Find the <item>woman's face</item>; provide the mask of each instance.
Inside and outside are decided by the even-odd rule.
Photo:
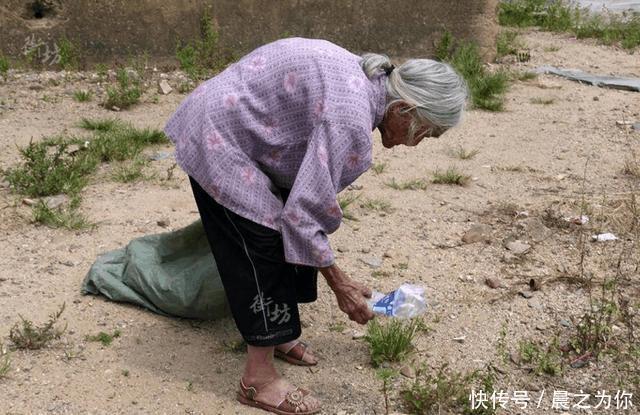
[[[411,124],[414,119],[410,111],[406,111],[410,106],[405,103],[395,103],[390,107],[378,128],[382,136],[382,143],[385,148],[391,148],[397,145],[401,145],[414,146],[418,144],[426,137],[439,137],[444,131],[426,120],[422,124],[416,131],[413,137],[409,137],[409,132]]]

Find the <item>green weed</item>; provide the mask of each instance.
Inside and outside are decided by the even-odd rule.
[[[62,228],[70,230],[79,230],[93,228],[95,225],[89,222],[79,210],[80,198],[75,196],[68,207],[64,208],[57,208],[53,209],[47,206],[46,202],[40,201],[33,207],[33,221],[52,228]]]
[[[385,414],[389,414],[389,398],[388,394],[389,390],[389,385],[390,381],[398,375],[397,371],[390,368],[381,368],[376,371],[376,376],[382,380],[383,384],[382,390],[384,398],[385,404]]]
[[[555,99],[551,98],[542,98],[538,97],[530,99],[531,104],[546,105],[550,105],[554,103],[555,101]]]
[[[10,65],[8,60],[4,55],[0,54],[0,75],[5,76],[6,76],[9,69]]]
[[[378,175],[382,173],[383,173],[386,168],[386,163],[375,163],[372,165],[372,169],[375,174]]]
[[[118,120],[114,119],[107,119],[91,120],[83,117],[78,127],[92,131],[101,131],[103,132],[108,131],[112,131],[118,128],[122,125]]]
[[[413,348],[412,341],[417,330],[421,327],[422,323],[419,319],[405,320],[395,319],[391,319],[384,323],[380,323],[377,318],[369,322],[367,329],[367,333],[364,339],[369,344],[372,364],[376,368],[385,361],[392,362],[397,362],[402,360]]]
[[[107,98],[103,104],[104,107],[108,109],[112,109],[116,107],[120,109],[126,109],[138,103],[142,94],[139,80],[131,78],[125,68],[118,68],[116,75],[117,85],[108,87],[107,90]]]
[[[467,415],[475,414],[486,415],[492,415],[496,413],[496,409],[491,403],[483,405],[473,405],[469,395],[473,391],[481,391],[490,396],[495,392],[495,376],[491,368],[485,372],[476,371],[465,374],[450,370],[445,363],[433,373],[430,369],[423,367],[417,371],[415,381],[407,388],[403,389],[400,393],[406,408],[412,414],[427,415],[445,413],[461,413]]]
[[[0,343],[0,379],[5,378],[11,367],[11,360],[9,352],[1,341]]]
[[[514,71],[510,73],[511,80],[512,79],[514,79],[520,81],[526,81],[536,79],[538,76],[538,74],[534,72],[528,71]]]
[[[357,195],[348,193],[344,196],[338,196],[338,203],[342,211],[342,215],[344,219],[356,221],[358,219],[350,212],[349,207],[350,205],[360,198],[360,195]]]
[[[340,321],[332,323],[329,326],[329,331],[334,332],[336,332],[341,333],[345,331],[346,325],[344,322]]]
[[[497,40],[496,46],[497,52],[497,57],[502,57],[508,55],[513,55],[517,54],[518,50],[523,47],[521,43],[517,40],[518,34],[516,31],[510,30],[504,30],[499,33]]]
[[[469,160],[473,159],[476,155],[480,153],[481,152],[477,149],[468,150],[461,146],[460,145],[457,149],[453,150],[452,151],[453,156],[454,156],[459,159],[464,160]]]
[[[92,95],[91,91],[85,90],[81,90],[74,92],[74,99],[78,102],[87,102],[91,100],[92,99]]]
[[[14,325],[10,330],[9,339],[17,349],[24,349],[33,350],[40,349],[48,345],[51,341],[59,339],[66,330],[66,325],[62,329],[55,327],[59,319],[65,308],[65,303],[63,303],[58,311],[50,315],[48,321],[42,326],[34,326],[33,322],[27,320],[20,316],[21,322]]]
[[[108,67],[107,65],[103,63],[95,64],[95,68],[96,74],[100,79],[102,81],[106,79],[107,77],[108,71]]]
[[[67,70],[73,70],[78,69],[79,65],[79,60],[80,56],[78,48],[68,39],[64,37],[57,41],[58,52],[59,60],[59,64],[62,69]]]
[[[433,173],[432,183],[437,184],[442,184],[464,186],[468,184],[471,179],[471,177],[459,171],[454,167],[449,167],[446,171],[442,171],[438,170]]]
[[[563,364],[561,351],[559,349],[557,338],[544,350],[536,344],[530,341],[524,341],[520,343],[519,349],[521,361],[524,363],[533,365],[533,369],[536,374],[546,374],[550,376],[554,376],[562,374],[563,370]]]
[[[144,170],[148,163],[149,162],[139,156],[132,161],[124,164],[116,168],[113,174],[113,179],[118,182],[127,183],[133,182],[145,179],[148,177],[144,175]]]
[[[388,213],[392,213],[393,209],[392,205],[388,202],[384,200],[376,199],[366,199],[360,206],[365,209],[380,212]]]
[[[395,178],[392,178],[391,180],[384,183],[387,186],[392,188],[396,190],[424,190],[427,188],[427,184],[425,180],[421,179],[416,179],[400,182],[396,182]]]
[[[85,340],[95,342],[101,342],[103,346],[110,346],[114,339],[121,336],[121,332],[118,328],[112,333],[114,334],[109,334],[101,331],[96,335],[89,335],[85,336]]]

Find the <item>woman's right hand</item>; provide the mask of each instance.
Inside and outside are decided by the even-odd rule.
[[[348,315],[351,320],[361,324],[365,324],[370,320],[374,318],[374,314],[370,309],[367,303],[367,299],[371,297],[372,293],[370,289],[363,284],[357,282],[350,278],[335,264],[328,267],[320,268],[320,271],[326,279],[328,284],[335,294],[340,309]]]

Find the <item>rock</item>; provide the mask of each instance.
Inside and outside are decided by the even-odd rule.
[[[500,288],[502,286],[501,281],[496,278],[493,278],[489,277],[485,279],[485,284],[491,288],[494,289]]]
[[[170,220],[166,218],[165,219],[161,219],[157,221],[157,225],[160,227],[165,228],[170,226]]]
[[[415,370],[410,366],[406,365],[400,369],[400,373],[404,376],[411,379],[415,378],[416,374]]]
[[[118,107],[114,105],[111,109],[116,112],[118,112],[122,110]]]
[[[466,244],[470,244],[478,242],[490,242],[490,237],[492,229],[489,225],[482,224],[478,224],[471,227],[462,237],[462,242]]]
[[[26,198],[22,200],[22,203],[27,206],[33,206],[39,202],[37,201],[39,200],[35,199]]]
[[[561,325],[565,327],[570,328],[572,325],[570,321],[565,319],[562,319],[559,321],[560,325]]]
[[[519,240],[513,240],[505,243],[505,248],[517,255],[522,255],[529,251],[531,247],[530,245],[526,243]]]
[[[533,297],[533,294],[531,292],[527,291],[519,291],[518,294],[519,294],[523,297],[527,299],[529,299]]]
[[[633,124],[632,129],[636,131],[640,131],[640,122],[637,122]]]
[[[30,85],[29,88],[30,90],[39,91],[43,90],[44,88],[44,86],[40,84],[32,84],[34,85]]]
[[[344,253],[349,252],[349,249],[347,247],[343,246],[337,246],[336,250],[339,252]]]
[[[452,340],[459,343],[464,343],[466,339],[466,336],[464,335],[453,338]]]
[[[529,301],[528,300],[527,305],[531,308],[533,308],[539,311],[542,311],[544,307],[543,306],[539,301],[537,298],[534,298]]]
[[[383,262],[381,258],[373,257],[366,257],[368,258],[361,259],[361,261],[372,268],[378,268],[382,265],[382,261]]]
[[[153,161],[158,161],[166,159],[172,157],[173,155],[172,153],[161,151],[158,152],[150,156],[149,159]]]
[[[509,356],[511,361],[515,364],[518,365],[519,365],[521,361],[520,356],[521,355],[517,352],[511,352]]]
[[[547,228],[539,218],[533,217],[529,217],[519,222],[518,226],[523,229],[531,240],[535,242],[540,242],[547,239],[551,235],[551,231]]]
[[[63,194],[47,197],[43,199],[44,204],[50,209],[58,209],[63,207],[67,205],[69,201],[69,197]]]
[[[356,340],[359,339],[363,338],[367,335],[365,333],[360,331],[356,331],[354,330],[353,332],[352,339]]]
[[[173,89],[170,85],[166,79],[161,79],[158,83],[158,93],[165,95],[166,95],[170,94],[173,90]]]

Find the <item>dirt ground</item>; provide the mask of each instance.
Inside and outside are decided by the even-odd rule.
[[[500,351],[513,352],[528,338],[548,344],[555,335],[566,337],[576,330],[570,318],[580,318],[589,299],[583,285],[574,283],[583,249],[587,275],[613,276],[619,253],[632,242],[627,236],[615,242],[578,244],[580,226],[555,226],[546,211],[569,217],[580,214],[582,204],[593,220],[584,226],[587,233],[610,232],[624,236],[624,223],[613,219],[638,183],[621,172],[633,149],[640,152],[639,135],[616,121],[640,121],[640,94],[583,85],[544,74],[533,80],[515,82],[507,94],[505,112],[469,111],[463,125],[437,139],[426,140],[416,148],[383,149],[378,132],[374,132],[374,162],[387,164],[382,174],[367,172],[345,192],[361,197],[349,209],[358,221],[346,221],[331,238],[339,265],[353,277],[380,291],[388,291],[407,281],[425,286],[429,305],[425,320],[432,331],[418,333],[415,351],[403,364],[436,368],[446,362],[455,370],[483,369],[490,363],[498,368],[496,387],[507,392],[528,391],[533,402],[546,390],[542,406],[521,410],[512,404],[500,413],[551,414],[550,391],[586,392],[632,390],[633,386],[610,358],[595,359],[580,369],[567,367],[562,376],[540,376],[501,357]],[[5,186],[0,191],[0,337],[7,345],[9,331],[20,315],[40,324],[63,303],[67,304],[61,320],[69,326],[61,340],[40,351],[13,351],[11,371],[0,382],[0,414],[259,414],[234,401],[244,355],[226,346],[239,338],[232,321],[201,322],[162,317],[140,308],[80,294],[81,281],[98,254],[121,247],[135,237],[180,228],[198,217],[185,174],[176,170],[173,179],[121,184],[106,180],[95,180],[83,192],[82,212],[98,227],[87,231],[68,231],[31,224],[31,209]],[[140,127],[162,128],[185,94],[156,95],[157,72],[139,106],[116,113],[98,106],[106,85],[92,81],[91,74],[12,73],[0,86],[0,166],[5,169],[19,162],[18,147],[54,134],[84,134],[76,125],[81,118],[118,117]],[[329,288],[320,280],[318,302],[302,307],[303,335],[322,361],[312,370],[278,363],[280,370],[295,383],[317,392],[327,414],[385,414],[382,384],[370,362],[367,344],[353,334],[364,330],[341,313]],[[532,60],[510,66],[522,71],[546,64],[580,69],[594,73],[640,77],[639,55],[562,35],[531,31],[521,34]],[[431,179],[433,171],[455,165],[473,178],[466,187],[429,184],[426,190],[395,190],[384,184],[390,180]],[[413,380],[399,375],[390,386],[391,412],[404,412],[397,393]],[[461,237],[475,224],[485,224],[486,243],[463,244]],[[85,336],[118,329],[123,333],[109,347],[85,340]],[[638,314],[638,274],[631,271],[625,290]],[[389,201],[394,211],[387,213],[372,212],[360,204],[367,199]],[[504,247],[511,236],[529,244],[529,251],[518,255]],[[77,103],[71,95],[81,87],[95,91],[92,103]],[[152,162],[150,169],[164,179],[173,159]],[[459,160],[451,152],[460,146],[480,152],[471,160]],[[543,286],[528,299],[518,294],[532,278]],[[503,285],[493,290],[484,282],[489,277]],[[625,413],[638,413],[640,396],[634,396],[635,408]],[[175,89],[179,74],[168,74]],[[158,227],[158,220],[168,221],[169,228]],[[334,329],[341,321],[347,327],[341,332]],[[603,408],[583,413],[608,413]],[[375,269],[365,262],[382,262]],[[62,79],[54,86],[48,78]]]

